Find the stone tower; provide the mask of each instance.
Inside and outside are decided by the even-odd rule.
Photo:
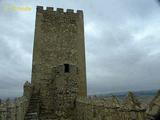
[[[76,14],[73,9],[67,9],[65,13],[62,8],[57,8],[57,10],[53,11],[55,10],[51,7],[47,7],[45,11],[42,6],[38,6],[37,8],[36,19],[35,32],[34,45],[33,54],[32,75],[32,83],[35,87],[42,86],[48,81],[52,79],[53,71],[53,67],[62,64],[64,65],[64,72],[70,72],[70,64],[76,65],[78,68],[79,77],[78,84],[78,95],[81,96],[85,96],[87,95],[86,84],[86,76],[85,55],[84,34],[83,12],[84,11],[77,10]]]
[[[48,119],[61,119],[65,118],[74,119],[75,110],[75,101],[78,96],[85,97],[87,96],[86,83],[86,75],[85,56],[84,33],[83,15],[83,11],[77,10],[76,14],[74,11],[75,10],[67,9],[65,13],[60,7],[55,10],[51,7],[47,7],[45,11],[42,6],[38,6],[37,9],[36,16],[35,33],[33,55],[32,72],[31,91],[29,95],[30,97],[26,114],[25,115],[25,120],[29,120],[29,118],[38,118],[43,120]],[[26,85],[25,88],[29,88]]]

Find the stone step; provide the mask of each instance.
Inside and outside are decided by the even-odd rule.
[[[36,112],[31,112],[33,113],[27,113],[25,117],[25,120],[38,120],[38,116]]]

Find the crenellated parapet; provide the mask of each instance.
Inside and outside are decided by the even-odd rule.
[[[37,12],[41,12],[39,13],[43,12],[47,12],[58,13],[71,14],[79,14],[83,15],[83,11],[82,10],[78,10],[76,11],[73,9],[66,9],[66,10],[62,8],[56,8],[56,9],[53,7],[46,7],[46,8],[42,6],[37,6]]]
[[[160,90],[159,90],[156,95],[148,106],[146,113],[147,113],[147,120],[159,120],[160,118]]]
[[[101,99],[96,97],[90,98],[82,97],[78,97],[76,101],[76,112],[77,114],[75,119],[82,120],[87,120],[100,119],[109,120],[107,119],[116,120],[146,120],[145,110],[140,104],[133,93],[129,92],[124,101],[120,102],[117,97],[113,96],[111,97],[113,98],[105,98]]]
[[[120,108],[121,107],[120,102],[116,96],[112,96],[112,105],[113,107]]]
[[[144,109],[139,101],[136,97],[132,92],[128,92],[128,94],[125,98],[122,104],[122,105],[125,109],[134,110],[134,111],[136,110],[140,111],[138,110],[144,110]]]
[[[77,102],[86,104],[90,104],[98,106],[103,106],[107,108],[120,108],[121,110],[136,111],[145,111],[145,109],[141,104],[134,94],[131,92],[130,91],[123,101],[119,101],[119,99],[115,96],[110,97],[112,98],[106,98],[90,97],[89,98],[83,97],[79,97],[77,98]]]

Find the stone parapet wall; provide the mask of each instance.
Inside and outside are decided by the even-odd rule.
[[[160,89],[157,93],[157,94],[154,98],[150,103],[148,107],[146,112],[147,114],[147,120],[160,120]]]
[[[0,120],[23,120],[24,118],[24,117],[28,103],[28,99],[27,101],[26,97],[22,96],[24,97],[20,97],[14,100],[10,100],[8,99],[3,101],[0,106]]]
[[[126,106],[124,106],[125,100],[121,103],[119,103],[115,97],[110,100],[108,99],[99,99],[81,98],[77,98],[76,102],[75,119],[78,120],[146,120],[146,115],[145,111],[147,111],[142,107],[138,107],[135,103],[133,108],[132,108],[130,107],[130,108]],[[127,96],[127,98],[129,99],[130,96]],[[133,99],[129,101],[132,102],[133,102]],[[130,106],[129,104],[128,102],[129,107]]]

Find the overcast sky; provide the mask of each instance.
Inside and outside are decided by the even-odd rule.
[[[22,96],[23,85],[26,80],[30,81],[31,79],[32,52],[34,36],[36,5],[51,6],[57,8],[61,7],[65,9],[70,8],[77,10],[81,8],[84,12],[85,22],[85,34],[87,71],[87,77],[88,93],[92,94],[114,92],[136,90],[143,90],[158,89],[160,85],[160,6],[156,0],[31,0],[8,0],[0,0],[0,97],[5,96],[3,97]],[[9,8],[14,6],[19,7],[31,7],[32,11],[13,11]]]

